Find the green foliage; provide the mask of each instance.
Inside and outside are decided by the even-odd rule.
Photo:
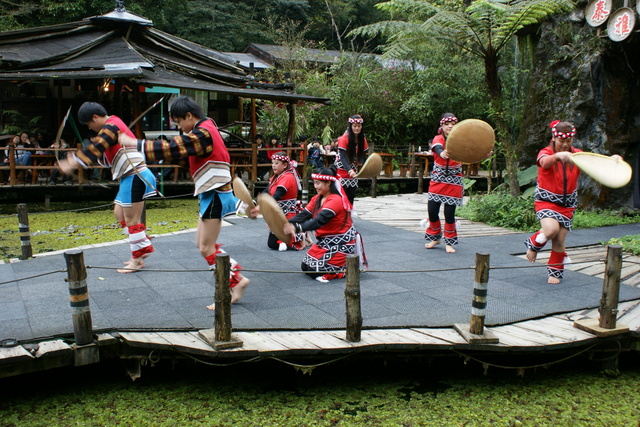
[[[464,206],[457,211],[459,215],[470,220],[525,232],[535,231],[540,227],[535,215],[533,198],[515,197],[503,192],[495,192],[481,197],[474,197]],[[640,223],[640,215],[623,215],[617,212],[604,210],[600,211],[588,211],[576,210],[573,221],[573,228],[582,229],[624,224]],[[629,247],[630,251],[634,250],[634,244],[638,243],[631,238]]]
[[[640,222],[640,215],[622,215],[618,212],[607,210],[598,210],[592,211],[576,210],[573,221],[574,227],[578,229],[591,228],[614,225],[625,224],[631,224]]]
[[[482,222],[492,225],[522,231],[533,231],[539,228],[539,224],[535,217],[535,213],[532,199],[525,199],[500,192],[496,192],[480,197],[475,197],[465,206],[458,210],[458,214],[463,217],[473,221]]]
[[[610,240],[605,244],[609,245],[619,245],[623,246],[623,250],[632,254],[640,256],[640,235],[629,235],[619,238],[615,238]]]

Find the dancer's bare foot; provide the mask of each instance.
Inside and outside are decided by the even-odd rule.
[[[548,284],[558,284],[560,283],[560,279],[556,277],[550,276],[548,278]]]
[[[453,246],[449,245],[446,245],[446,252],[449,253],[455,253],[456,251]]]
[[[230,288],[231,298],[231,302],[232,304],[236,302],[241,299],[244,294],[245,288],[250,282],[249,278],[243,277],[235,287]],[[205,307],[210,310],[215,310],[215,303]]]
[[[231,293],[231,304],[235,303],[241,299],[244,294],[246,286],[250,283],[249,279],[245,277],[243,277],[236,286],[230,289]]]
[[[436,245],[440,244],[440,240],[436,240],[425,244],[425,248],[427,249],[431,249],[435,247]]]
[[[526,255],[526,257],[529,262],[534,263],[536,260],[537,256],[537,252],[530,249],[528,249]]]
[[[129,262],[125,264],[125,268],[123,269],[118,269],[117,272],[120,273],[131,273],[136,272],[144,268],[145,264],[141,258],[136,258],[138,259],[133,259]]]

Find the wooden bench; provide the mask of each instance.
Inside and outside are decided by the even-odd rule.
[[[400,170],[399,176],[402,177],[406,177],[407,174],[410,166],[409,164],[401,163],[403,164],[399,164]]]

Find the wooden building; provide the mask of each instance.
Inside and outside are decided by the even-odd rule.
[[[105,15],[90,17],[80,21],[14,31],[0,32],[0,109],[3,113],[0,124],[0,133],[8,133],[12,125],[19,127],[37,121],[37,128],[50,135],[54,134],[69,106],[74,114],[82,103],[88,100],[100,102],[111,112],[120,116],[127,122],[156,101],[164,94],[181,93],[193,96],[220,126],[235,122],[251,123],[251,135],[256,133],[255,99],[270,100],[289,104],[291,134],[295,120],[295,105],[299,102],[328,103],[329,99],[297,94],[290,90],[273,89],[254,81],[249,69],[231,56],[171,35],[154,28],[153,23],[146,18],[130,13],[118,1],[118,8]],[[166,114],[168,106],[166,101],[136,126],[135,132],[170,130],[170,124]],[[78,136],[65,128],[65,136],[72,140]]]

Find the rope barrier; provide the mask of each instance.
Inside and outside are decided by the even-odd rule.
[[[3,285],[12,283],[36,278],[41,277],[48,275],[60,273],[63,273],[67,271],[66,269],[60,269],[62,270],[58,270],[40,274],[32,276],[21,278],[17,278],[12,280],[1,282],[0,281],[0,285]]]
[[[423,273],[444,272],[466,270],[475,269],[474,265],[467,267],[463,267],[444,269],[416,270],[367,270],[362,272],[369,273],[390,273],[394,274],[401,273]],[[525,268],[545,268],[549,266],[588,264],[596,261],[584,261],[575,263],[543,264],[519,266],[490,267],[491,270]],[[239,271],[248,272],[284,274],[298,273],[313,274],[319,273],[315,271],[289,270],[269,270],[244,268]],[[134,271],[165,272],[214,272],[216,268],[208,269],[146,269]],[[95,266],[87,265],[87,269],[125,270],[125,268],[121,267]],[[346,270],[331,271],[331,273],[344,273]],[[605,262],[601,259],[596,262]],[[233,268],[232,271],[238,271]]]

